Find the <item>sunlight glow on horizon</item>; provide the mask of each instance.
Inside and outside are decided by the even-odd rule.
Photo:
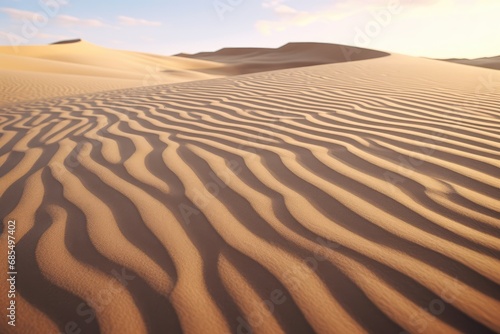
[[[337,1],[311,0],[306,4],[298,0],[193,0],[188,4],[180,2],[166,3],[160,0],[130,1],[110,1],[105,3],[93,0],[84,3],[68,0],[33,0],[27,1],[5,0],[0,8],[0,45],[16,44],[21,45],[46,44],[60,40],[78,38],[106,47],[162,54],[191,53],[216,50],[225,47],[277,47],[290,42],[302,41],[346,44],[396,53],[434,58],[480,58],[500,55],[500,40],[497,35],[500,30],[500,1],[486,0],[475,1],[455,0],[382,0],[371,1],[369,5],[360,0],[343,0]]]

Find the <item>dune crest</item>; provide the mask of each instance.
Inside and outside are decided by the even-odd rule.
[[[49,45],[55,45],[66,44],[77,43],[82,42],[82,39],[70,39],[68,40],[63,40],[52,43]]]

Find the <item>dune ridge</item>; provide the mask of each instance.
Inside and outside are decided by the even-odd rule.
[[[73,322],[85,332],[186,333],[367,333],[488,333],[499,332],[500,288],[499,260],[500,248],[500,121],[498,112],[500,91],[481,86],[486,78],[497,78],[495,71],[452,64],[397,55],[362,61],[288,69],[207,80],[108,91],[8,105],[0,108],[0,218],[18,220],[19,282],[19,331],[33,331],[31,318],[39,319],[37,331],[54,332]],[[95,320],[76,312],[81,305],[96,312]],[[0,235],[0,248],[6,243],[4,234]],[[2,321],[0,331],[8,330]],[[103,300],[102,289],[109,293]]]

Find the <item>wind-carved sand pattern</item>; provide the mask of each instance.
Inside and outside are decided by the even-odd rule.
[[[362,333],[484,333],[500,331],[500,242],[499,173],[500,143],[500,89],[481,89],[482,77],[490,77],[495,71],[396,55],[371,60],[274,71],[228,78],[120,90],[3,106],[0,113],[1,218],[17,220],[18,282],[18,333],[56,333],[79,327],[83,333],[250,333]],[[1,235],[0,246],[5,249],[5,235]],[[2,320],[0,330],[5,333],[7,324]]]

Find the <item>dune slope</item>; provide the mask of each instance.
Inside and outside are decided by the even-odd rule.
[[[6,249],[5,227],[8,219],[17,220],[18,282],[18,332],[63,332],[68,324],[87,333],[250,333],[461,333],[490,333],[500,331],[500,262],[499,151],[500,146],[499,89],[482,86],[489,82],[498,82],[498,72],[434,61],[396,55],[363,61],[283,70],[202,81],[126,89],[5,106],[0,111],[0,216],[3,222],[0,249]],[[0,323],[1,333],[10,330],[4,321]],[[5,306],[6,291],[1,290],[0,301]],[[2,264],[0,276],[7,275]]]
[[[217,74],[215,69],[224,66],[213,62],[176,57],[161,56],[104,48],[85,41],[76,40],[67,42],[40,46],[0,47],[0,105],[16,102],[107,90],[207,79],[225,76],[225,74]],[[213,69],[213,74],[201,73],[199,69]]]

